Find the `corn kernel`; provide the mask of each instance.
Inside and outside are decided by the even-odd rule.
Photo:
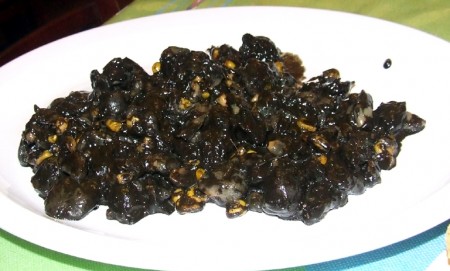
[[[190,107],[192,104],[190,100],[186,98],[181,98],[179,104],[179,108],[182,110],[184,110]]]
[[[188,163],[193,166],[198,166],[200,163],[200,161],[196,159],[197,160],[189,160]]]
[[[272,140],[268,142],[267,147],[268,151],[277,156],[282,156],[286,149],[286,144],[281,141],[276,139],[277,140]]]
[[[320,164],[325,165],[327,162],[327,156],[323,154],[322,154],[318,156],[317,159],[318,160]]]
[[[232,218],[238,217],[244,215],[247,211],[247,204],[244,200],[240,199],[227,205],[226,212],[227,217]]]
[[[56,135],[51,135],[49,136],[48,136],[47,140],[49,141],[47,142],[54,144],[52,143],[56,143],[58,136]]]
[[[245,148],[241,146],[242,147],[237,148],[237,155],[241,156],[245,154],[246,150]]]
[[[206,202],[206,197],[201,195],[197,193],[194,187],[192,187],[185,191],[184,195],[190,199],[196,202],[197,203],[202,203]]]
[[[202,82],[203,80],[203,78],[197,75],[197,76],[194,77],[192,81],[198,83]]]
[[[205,169],[201,168],[198,168],[195,173],[197,181],[198,180],[199,180],[203,177],[205,173]]]
[[[226,86],[230,88],[233,84],[233,81],[228,79],[225,81]]]
[[[179,200],[181,197],[183,193],[183,190],[181,188],[177,188],[172,194],[171,197],[171,201],[176,204]]]
[[[139,119],[140,118],[133,116],[129,116],[127,119],[126,124],[128,128],[130,128],[134,126],[137,121],[138,123]]]
[[[214,48],[212,51],[212,57],[215,61],[216,60],[219,58],[220,54],[219,48]]]
[[[228,106],[227,105],[227,98],[225,94],[223,94],[219,96],[216,101],[217,101],[217,103],[224,107]]]
[[[41,164],[44,160],[54,155],[50,152],[51,151],[46,150],[42,152],[40,156],[36,159],[36,165],[37,165]]]
[[[110,119],[109,118],[106,122],[106,125],[111,131],[116,132],[120,131],[121,127],[122,127],[122,123],[121,122]]]
[[[237,104],[232,104],[231,107],[233,114],[235,115],[239,114],[240,110],[239,106],[235,105]]]
[[[35,142],[36,138],[36,133],[35,135],[34,131],[32,131],[28,132],[25,136],[25,138],[28,143],[32,143]]]
[[[206,196],[195,194],[191,197],[189,197],[195,201],[195,202],[200,203],[205,203],[206,201]]]
[[[259,99],[259,94],[258,93],[256,94],[251,98],[251,102],[257,102]]]
[[[236,64],[231,60],[226,60],[224,64],[226,68],[231,69],[232,69],[232,70],[236,68]]]
[[[201,98],[208,99],[210,97],[210,93],[206,91],[204,92],[202,92],[201,96],[203,97]]]
[[[310,132],[314,132],[316,131],[316,127],[313,125],[308,123],[306,119],[302,118],[297,121],[297,125],[300,129],[305,130]]]
[[[200,84],[197,82],[192,82],[191,84],[191,88],[196,95],[198,95],[201,91]]]
[[[194,188],[189,188],[191,189],[187,190],[186,195],[189,197],[193,197],[195,195],[195,191]]]
[[[55,125],[57,130],[57,133],[60,134],[64,133],[67,130],[68,126],[68,121],[64,118],[58,118],[56,121]]]
[[[159,72],[161,68],[161,63],[159,62],[155,62],[152,66],[152,72],[155,73]]]
[[[116,177],[118,183],[121,184],[125,184],[125,178],[123,174],[117,174]]]
[[[375,143],[374,146],[374,150],[376,154],[381,154],[383,151],[383,146],[379,141]]]
[[[394,156],[392,155],[396,154],[396,148],[392,145],[386,140],[382,138],[381,137],[374,145],[374,150],[376,154],[380,154],[384,152],[387,152],[389,155]]]
[[[279,73],[283,73],[284,70],[284,66],[282,62],[280,61],[276,61],[274,64],[276,69],[278,72]]]
[[[239,205],[245,207],[247,205],[245,201],[241,199],[239,199],[238,202]]]

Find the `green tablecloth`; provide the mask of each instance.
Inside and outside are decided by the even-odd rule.
[[[396,0],[392,1],[360,0],[361,1],[347,0],[336,1],[328,0],[204,0],[197,8],[202,8],[232,6],[271,5],[317,8],[334,10],[360,14],[387,20],[403,24],[435,35],[450,41],[450,1],[446,0]],[[192,0],[135,0],[132,4],[115,16],[110,22],[117,22],[129,19],[156,14],[184,10],[191,4]]]
[[[442,0],[415,1],[407,0],[381,1],[373,0],[361,1],[301,0],[205,0],[197,8],[219,7],[228,6],[273,5],[294,6],[327,9],[342,11],[371,16],[399,23],[419,29],[450,41],[450,0]],[[350,270],[424,270],[426,265],[432,262],[439,252],[444,250],[444,234],[446,222],[420,235],[380,250],[328,263],[288,269],[292,271],[306,270],[311,271]],[[137,270],[135,269],[108,265],[77,258],[42,248],[14,236],[0,229],[0,270],[60,270],[64,271],[87,270]],[[144,16],[183,10],[192,4],[192,0],[136,0],[107,23],[113,23]],[[422,264],[408,264],[408,262],[414,263],[420,256]]]

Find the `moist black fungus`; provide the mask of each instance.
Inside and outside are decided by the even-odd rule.
[[[92,92],[76,91],[63,98],[56,99],[46,108],[35,107],[35,112],[25,127],[19,147],[19,160],[22,165],[33,168],[32,186],[44,200],[46,213],[54,218],[79,220],[102,204],[107,206],[106,217],[131,225],[150,214],[159,213],[172,214],[175,210],[182,214],[201,211],[208,201],[224,207],[229,218],[238,217],[248,211],[260,212],[288,220],[299,220],[307,224],[318,222],[331,210],[346,205],[349,194],[359,194],[380,182],[380,171],[393,169],[403,138],[423,130],[426,121],[407,111],[405,102],[387,102],[374,109],[372,97],[364,91],[351,93],[353,82],[341,80],[338,69],[330,69],[308,80],[304,79],[304,68],[299,57],[290,53],[282,53],[269,38],[245,34],[239,51],[227,45],[209,48],[205,53],[172,46],[163,51],[159,61],[153,65],[151,75],[129,58],[114,58],[100,71],[91,72]]]

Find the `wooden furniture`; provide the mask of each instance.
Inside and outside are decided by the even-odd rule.
[[[40,46],[68,35],[92,28],[101,25],[133,0],[0,0],[0,66],[25,53]]]

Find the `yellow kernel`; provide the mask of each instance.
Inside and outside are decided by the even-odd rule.
[[[161,68],[161,63],[159,62],[155,62],[152,66],[152,72],[155,73],[159,72]]]
[[[195,173],[197,181],[198,180],[199,180],[203,177],[205,173],[205,169],[201,168],[198,168]]]
[[[228,106],[227,105],[227,98],[225,94],[220,95],[217,99],[216,98],[217,103],[224,107]]]
[[[381,146],[380,142],[376,142],[378,143],[374,144],[374,150],[376,154],[381,154],[383,151],[382,144]]]
[[[126,124],[128,128],[130,128],[135,125],[135,123],[139,121],[139,118],[134,116],[129,116],[127,119]]]
[[[226,74],[226,79],[229,80],[233,81],[235,76],[235,74],[231,72]]]
[[[212,57],[215,61],[216,60],[219,58],[220,54],[219,48],[214,48],[212,51]]]
[[[284,70],[284,66],[282,62],[280,61],[276,61],[274,64],[276,69],[278,72],[279,73],[283,73]]]
[[[238,203],[239,205],[245,207],[247,204],[244,200],[240,199],[239,198]]]
[[[51,144],[56,143],[58,136],[56,135],[50,135],[51,136],[48,136],[47,140],[49,141],[47,142],[53,143]]]
[[[235,105],[237,104],[232,104],[231,107],[233,114],[235,115],[239,114],[240,110],[239,106]]]
[[[243,211],[242,207],[238,206],[237,207],[231,208],[229,209],[229,213],[232,214],[239,213]]]
[[[25,139],[30,143],[35,142],[36,138],[36,136],[34,132],[32,131],[28,132],[25,136]]]
[[[306,119],[302,118],[297,121],[297,125],[300,129],[305,130],[310,132],[314,132],[316,131],[316,127],[313,125],[308,123]]]
[[[181,98],[179,104],[179,108],[182,110],[184,110],[190,107],[192,104],[190,100],[186,98]]]
[[[123,174],[117,174],[116,177],[118,183],[121,184],[125,184],[125,179]]]
[[[248,154],[258,153],[254,150],[251,149],[246,152]]]
[[[275,139],[268,142],[267,147],[268,151],[277,156],[279,156],[283,155],[286,150],[286,144],[284,143],[280,140]]]
[[[246,150],[242,145],[241,147],[237,148],[237,155],[241,156],[245,154]]]
[[[143,143],[148,145],[149,144],[153,143],[152,142],[152,139],[149,137],[147,136],[143,138]]]
[[[182,195],[180,194],[173,194],[171,198],[171,201],[176,204],[178,204],[179,201]]]
[[[389,154],[389,155],[394,156],[395,156],[396,152],[396,148],[393,146],[388,146],[387,149],[386,149]]]
[[[120,131],[121,127],[122,127],[122,123],[121,122],[110,119],[109,118],[106,122],[106,125],[111,131],[116,132]]]
[[[193,200],[198,203],[202,203],[206,202],[206,198],[207,197],[203,196],[196,194],[195,194],[191,197],[189,198],[193,199]]]
[[[40,156],[36,159],[36,165],[37,165],[41,164],[44,160],[54,155],[50,152],[51,151],[46,150],[42,152]]]
[[[244,200],[240,199],[236,201],[231,203],[227,208],[226,213],[229,218],[234,218],[240,216],[241,216],[247,212],[247,204]]]
[[[197,76],[194,77],[192,81],[198,83],[202,82],[203,80],[203,78],[197,75]]]
[[[144,137],[142,141],[136,148],[136,149],[138,152],[142,152],[146,149],[150,148],[152,146],[153,142],[151,138],[149,137]]]
[[[58,118],[56,121],[55,126],[56,124],[57,133],[60,134],[64,133],[67,130],[68,126],[68,121],[64,118]]]
[[[188,162],[190,165],[197,166],[201,163],[200,162],[199,160],[189,160]]]
[[[380,154],[384,152],[386,152],[390,155],[392,156],[393,155],[396,153],[396,148],[392,145],[385,139],[381,138],[374,144],[374,150],[376,154]]]
[[[206,91],[204,92],[202,92],[201,96],[203,97],[201,98],[208,99],[210,97],[210,93]]]
[[[231,87],[233,85],[233,81],[228,79],[225,81],[225,83],[227,87]]]
[[[317,158],[319,162],[323,165],[325,165],[327,162],[327,156],[323,154],[321,156],[320,154]]]
[[[172,202],[177,203],[181,197],[183,193],[183,190],[180,188],[178,188],[172,193],[171,198]]]
[[[251,98],[251,102],[257,102],[259,99],[259,94],[256,94]]]
[[[232,214],[237,214],[243,212],[243,209],[239,207],[233,207],[235,208],[230,208],[228,211],[229,214],[234,215]]]
[[[194,95],[198,95],[201,91],[200,84],[197,82],[192,82],[191,84],[191,88],[194,92]]]
[[[187,189],[186,195],[189,197],[194,197],[195,193],[195,192],[194,188],[191,187],[188,191]]]
[[[226,68],[231,69],[232,69],[232,70],[236,68],[236,64],[231,60],[226,60],[224,64]]]

